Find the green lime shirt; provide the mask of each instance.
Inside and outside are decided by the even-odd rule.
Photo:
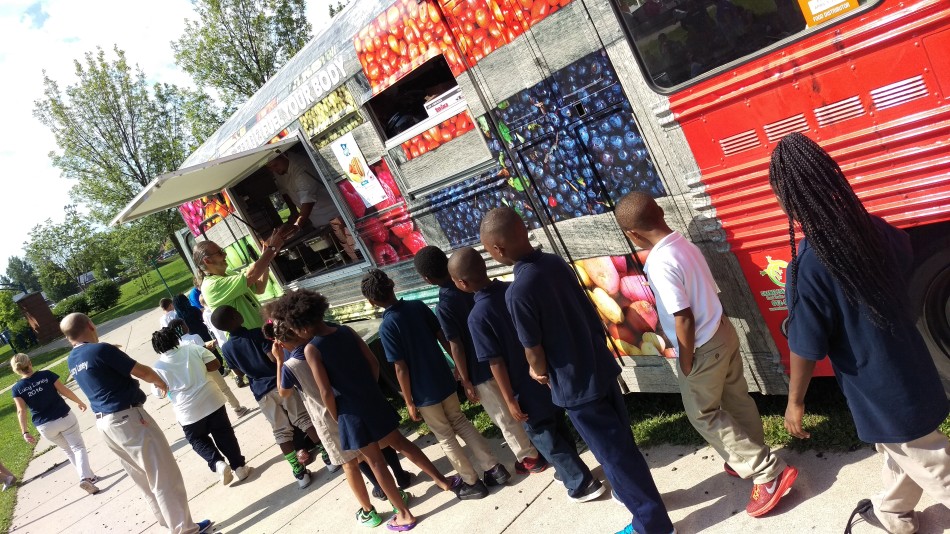
[[[207,304],[212,310],[221,306],[228,305],[236,309],[243,318],[243,326],[248,329],[260,329],[263,325],[263,319],[261,315],[261,306],[254,291],[248,285],[245,273],[224,276],[210,275],[205,277],[202,283],[201,290]]]

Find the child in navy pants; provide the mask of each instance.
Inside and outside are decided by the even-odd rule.
[[[602,466],[619,499],[633,515],[632,523],[620,532],[644,534],[670,534],[674,529],[647,465],[633,438],[626,409],[617,380],[620,369],[606,343],[603,327],[592,304],[582,290],[572,269],[558,256],[535,250],[531,244],[524,222],[514,209],[504,207],[491,210],[481,222],[480,237],[485,248],[497,262],[514,266],[515,280],[507,290],[506,301],[529,365],[531,378],[550,386],[554,403],[566,409],[573,424]]]

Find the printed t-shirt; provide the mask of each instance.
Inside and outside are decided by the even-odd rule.
[[[944,421],[950,408],[933,360],[911,317],[895,312],[891,318],[894,323],[893,332],[871,322],[865,305],[850,302],[841,286],[822,263],[806,238],[800,242],[797,258],[790,268],[786,289],[789,312],[788,333],[790,350],[804,358],[816,361],[828,356],[851,411],[859,438],[868,443],[903,443],[917,439],[933,431]],[[895,290],[907,295],[907,282],[905,277],[912,267],[913,255],[909,235],[874,216],[874,223],[885,240],[887,249],[901,271],[893,281]]]
[[[466,366],[472,385],[478,385],[492,378],[490,367],[484,362],[480,362],[476,356],[473,337],[469,330],[467,322],[474,303],[474,295],[460,290],[450,281],[444,286],[440,286],[438,303],[436,307],[436,314],[446,339],[451,340],[460,340],[464,348],[466,360]]]
[[[145,402],[146,396],[139,386],[139,382],[130,375],[136,361],[110,343],[85,343],[73,348],[67,359],[67,365],[75,380],[89,400],[93,412],[107,414],[118,412]]]
[[[662,329],[674,347],[678,352],[678,340],[676,335],[674,314],[687,308],[691,310],[695,320],[695,348],[700,347],[712,339],[719,327],[722,319],[723,309],[717,293],[715,282],[707,263],[699,248],[677,232],[673,232],[659,241],[651,250],[644,265],[645,271],[656,298],[656,305]]]
[[[206,364],[215,360],[214,354],[202,347],[191,344],[184,344],[161,355],[154,368],[168,386],[168,396],[179,423],[184,426],[197,422],[224,406],[225,399],[219,388],[208,379]]]
[[[260,399],[277,386],[276,365],[267,355],[271,350],[272,343],[264,337],[259,329],[249,330],[243,327],[230,334],[230,338],[222,348],[222,355],[230,368],[243,372],[249,380],[249,386],[256,400]]]
[[[231,306],[240,313],[243,319],[243,327],[251,330],[260,329],[263,325],[263,321],[260,304],[255,293],[247,284],[247,278],[245,273],[224,276],[209,275],[204,278],[201,289],[208,307],[212,310],[225,305]]]
[[[515,280],[506,292],[506,302],[516,328],[519,340],[525,348],[541,345],[546,357],[553,400],[556,405],[566,408],[576,407],[602,398],[615,386],[620,368],[606,344],[604,328],[592,304],[577,281],[575,273],[561,257],[536,250],[514,266]]]
[[[456,382],[437,340],[437,334],[440,330],[440,325],[434,313],[420,300],[400,300],[385,310],[379,330],[379,335],[389,362],[405,361],[408,367],[410,377],[412,402],[418,407],[433,405],[441,402],[456,391]]]
[[[55,381],[60,377],[53,372],[48,370],[35,371],[30,377],[22,378],[16,382],[12,388],[12,398],[22,398],[31,412],[33,425],[38,426],[65,417],[70,411],[68,406],[55,387]]]

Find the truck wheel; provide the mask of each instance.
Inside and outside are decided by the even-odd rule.
[[[909,295],[911,304],[918,318],[917,325],[933,358],[947,394],[950,399],[950,241],[946,241],[931,250],[916,267],[910,279]]]

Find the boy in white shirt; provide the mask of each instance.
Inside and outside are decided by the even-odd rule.
[[[174,308],[172,300],[168,298],[162,298],[159,303],[160,309],[164,312],[160,319],[160,327],[163,328],[168,327],[171,322],[172,321],[178,318],[177,312]]]
[[[208,372],[208,378],[212,382],[220,389],[226,400],[238,417],[242,417],[251,411],[249,409],[241,405],[239,401],[229,387],[221,374],[219,364],[219,370],[211,371]],[[180,344],[185,345],[194,345],[208,349],[213,349],[213,341],[206,344],[200,336],[196,334],[191,334],[186,323],[180,319],[176,319],[171,322],[169,326],[180,338]],[[220,364],[222,360],[213,352],[211,353]]]
[[[726,461],[724,468],[729,475],[753,479],[754,487],[746,511],[750,516],[759,517],[769,512],[790,489],[797,476],[797,469],[788,465],[765,445],[761,418],[744,377],[737,333],[723,311],[712,275],[700,249],[666,224],[663,210],[650,195],[633,191],[616,204],[615,215],[619,226],[638,247],[650,250],[644,268],[656,298],[657,311],[663,329],[677,350],[679,367],[678,380],[686,414],[692,425]]]
[[[187,439],[197,453],[208,462],[209,468],[218,474],[223,485],[229,484],[234,477],[241,482],[250,474],[250,468],[246,464],[224,407],[225,399],[220,390],[208,379],[209,373],[216,373],[220,364],[210,352],[200,346],[180,343],[178,335],[173,328],[164,328],[152,334],[152,348],[161,356],[154,366],[155,370],[168,386],[167,396]]]

